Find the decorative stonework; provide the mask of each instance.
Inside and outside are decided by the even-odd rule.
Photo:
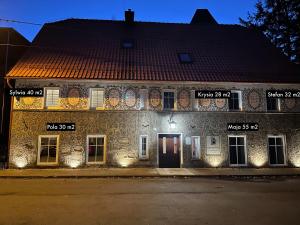
[[[223,109],[226,105],[226,99],[215,99],[215,104],[218,109]]]
[[[207,99],[203,98],[204,99],[199,99],[198,102],[200,107],[203,107],[208,108],[211,104],[212,100],[211,99]]]
[[[43,103],[44,98],[36,97],[21,97],[19,98],[14,98],[14,109],[25,109],[29,110],[34,109],[43,109],[44,101]]]
[[[121,101],[122,97],[121,90],[118,88],[112,88],[107,91],[107,97],[106,102],[108,107],[113,109],[117,108],[121,105]]]
[[[136,106],[137,102],[137,95],[136,91],[132,88],[128,88],[125,92],[124,98],[125,97],[124,101],[126,106],[129,108],[134,108]]]
[[[161,91],[158,89],[150,89],[149,94],[149,104],[153,109],[157,109],[160,108],[161,104],[161,100],[162,96]]]
[[[183,89],[179,90],[177,97],[178,103],[178,109],[183,109],[185,110],[189,108],[190,106],[191,97],[190,92],[188,89]]]
[[[61,107],[64,109],[76,110],[80,110],[87,109],[88,107],[88,93],[87,88],[85,88],[81,86],[73,85],[75,86],[64,86],[61,92],[61,94],[62,98],[60,99]]]
[[[256,109],[261,106],[261,98],[260,94],[256,91],[255,90],[251,90],[248,94],[247,98],[249,106],[253,109]]]
[[[296,99],[292,98],[288,98],[290,99],[284,99],[284,104],[287,109],[290,110],[294,109],[296,105]]]

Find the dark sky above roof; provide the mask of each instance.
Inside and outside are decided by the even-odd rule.
[[[189,23],[194,13],[197,8],[208,8],[212,14],[219,23],[230,24],[235,24],[239,23],[238,18],[241,17],[245,18],[248,11],[253,12],[256,0],[186,0],[120,0],[86,0],[84,1],[70,0],[1,0],[0,9],[0,18],[11,19],[43,24],[48,22],[71,18],[107,19],[122,20],[124,17],[124,11],[131,7],[135,12],[137,21],[158,21],[184,23]],[[1,22],[0,20],[0,26],[4,26],[13,27],[29,40],[32,40],[41,27],[41,26]]]
[[[291,64],[266,39],[261,33],[236,25],[198,25],[167,23],[137,22],[132,27],[122,21],[88,20],[71,19],[48,24],[42,29],[29,50],[9,74],[12,77],[96,79],[125,80],[191,81],[244,82],[300,82],[299,77]],[[178,59],[178,53],[189,53],[194,61],[190,64],[181,64]],[[121,43],[123,39],[134,39],[134,49],[121,49]]]

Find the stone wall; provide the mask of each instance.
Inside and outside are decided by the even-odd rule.
[[[176,111],[228,111],[227,99],[194,99],[194,90],[241,90],[242,96],[242,105],[243,111],[250,112],[266,112],[266,90],[271,89],[275,89],[279,90],[284,89],[300,89],[299,85],[288,85],[252,84],[230,84],[222,83],[208,84],[169,84],[163,82],[159,84],[151,83],[111,83],[95,82],[63,81],[58,82],[44,81],[22,80],[17,80],[16,87],[29,88],[58,87],[60,90],[60,103],[56,110],[84,111],[89,110],[89,88],[103,88],[105,91],[105,106],[102,110],[140,110],[140,96],[139,89],[148,89],[148,110],[155,111],[162,111],[162,95],[164,89],[171,89],[175,90],[176,100]],[[21,97],[14,99],[14,110],[44,110],[44,98]],[[300,112],[300,98],[282,99],[280,105],[281,112]],[[129,96],[133,101],[127,101]]]
[[[157,150],[157,133],[181,133],[183,142],[183,162],[182,167],[228,167],[228,134],[247,135],[247,159],[249,167],[260,167],[268,166],[267,134],[278,134],[285,135],[288,166],[300,166],[300,115],[295,113],[284,113],[234,112],[174,112],[173,119],[176,123],[176,129],[170,129],[168,122],[172,112],[128,110],[124,111],[111,110],[103,111],[45,111],[23,110],[14,110],[12,118],[9,162],[11,168],[18,167],[36,167],[38,147],[38,135],[60,134],[59,147],[59,167],[71,167],[74,162],[78,166],[87,166],[85,162],[86,136],[92,134],[103,134],[107,136],[107,158],[105,166],[143,166],[158,167]],[[239,132],[227,132],[227,122],[259,122],[259,131]],[[219,135],[221,139],[221,153],[217,155],[206,155],[206,137],[211,135]],[[201,160],[191,160],[191,145],[186,145],[186,137],[201,136]],[[76,124],[76,131],[66,131],[62,132],[46,131],[47,122],[72,122]],[[149,160],[138,160],[139,135],[148,135],[149,141]]]

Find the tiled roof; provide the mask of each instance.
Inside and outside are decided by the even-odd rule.
[[[288,62],[287,58],[271,45],[262,34],[238,25],[215,25],[159,23],[147,22],[136,22],[131,26],[122,21],[91,20],[77,19],[69,19],[52,23],[45,24],[33,42],[32,46],[12,70],[8,73],[7,77],[32,78],[57,78],[123,80],[187,81],[220,82],[273,82],[300,83],[300,76],[296,74],[296,66]],[[177,53],[189,53],[194,61],[190,64],[180,64]],[[134,39],[134,49],[121,49],[121,43],[122,39]]]

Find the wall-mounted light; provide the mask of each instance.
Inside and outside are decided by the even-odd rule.
[[[168,121],[169,125],[171,129],[175,129],[176,127],[176,123],[173,119],[173,111]]]

